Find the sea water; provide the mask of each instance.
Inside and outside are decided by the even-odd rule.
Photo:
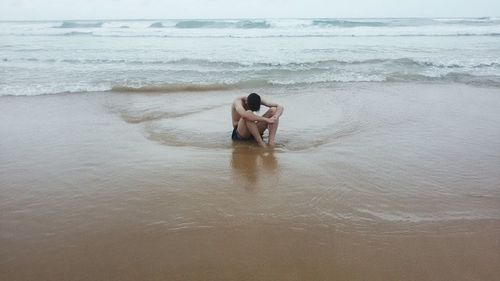
[[[161,92],[211,90],[242,88],[284,87],[326,85],[345,82],[446,81],[500,87],[500,17],[477,18],[291,19],[176,20],[114,20],[92,21],[0,21],[0,95],[34,95],[91,91],[156,91]]]

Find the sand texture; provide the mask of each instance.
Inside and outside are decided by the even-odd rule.
[[[350,280],[500,280],[500,97],[498,89],[457,84],[379,83],[347,83],[328,88],[274,90],[263,94],[285,106],[275,149],[262,149],[251,143],[231,142],[230,102],[236,97],[246,93],[237,90],[175,93],[149,92],[145,93],[115,92],[78,93],[27,97],[0,96],[0,280]]]

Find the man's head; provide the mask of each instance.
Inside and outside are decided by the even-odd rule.
[[[255,111],[259,111],[260,109],[261,102],[261,98],[258,94],[254,93],[251,93],[247,98],[247,104],[250,110]]]

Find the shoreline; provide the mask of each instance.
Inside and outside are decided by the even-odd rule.
[[[246,93],[251,91],[284,93],[287,91],[295,92],[309,88],[320,89],[331,89],[354,88],[360,85],[374,86],[378,88],[389,87],[396,85],[403,86],[403,85],[432,86],[441,87],[446,86],[469,87],[488,90],[500,88],[500,84],[495,81],[489,84],[476,81],[444,81],[427,77],[426,79],[413,81],[397,80],[391,81],[387,80],[381,81],[367,81],[329,82],[310,84],[305,83],[292,86],[284,84],[273,85],[267,81],[262,80],[250,81],[242,81],[234,83],[198,84],[182,84],[176,83],[153,85],[139,87],[135,87],[122,85],[114,86],[108,89],[104,90],[74,91],[68,91],[27,95],[8,94],[0,95],[0,98],[23,97],[56,96],[75,95],[83,95],[106,94],[154,96],[164,95],[195,94],[228,93]],[[253,86],[251,82],[257,83]]]

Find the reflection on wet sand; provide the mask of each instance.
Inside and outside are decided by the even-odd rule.
[[[277,178],[279,175],[279,169],[278,162],[273,149],[269,148],[261,148],[251,144],[233,144],[231,163],[230,163],[233,170],[233,175],[238,182],[243,183],[243,187],[248,191],[252,191],[257,188],[260,178]]]

